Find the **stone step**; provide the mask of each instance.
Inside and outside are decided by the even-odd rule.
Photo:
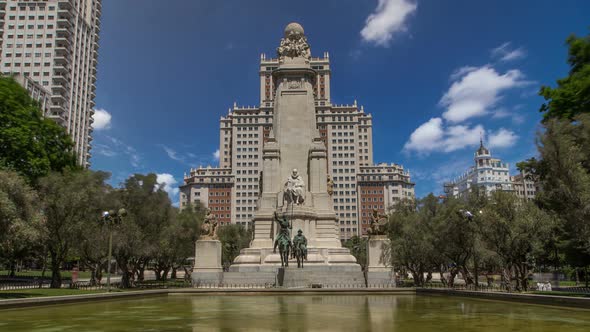
[[[276,273],[272,272],[224,272],[223,277],[222,283],[225,285],[259,285],[263,286],[269,284],[275,284],[276,278]]]

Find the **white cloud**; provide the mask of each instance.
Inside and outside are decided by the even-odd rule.
[[[404,149],[408,150],[423,151],[429,151],[434,150],[438,147],[438,143],[444,137],[444,132],[442,128],[442,118],[432,118],[427,122],[418,127],[411,135],[409,141],[405,144]]]
[[[512,131],[508,130],[504,128],[500,128],[498,131],[490,133],[488,139],[488,144],[490,148],[504,148],[513,146],[517,141],[519,137]]]
[[[478,67],[472,66],[466,66],[459,68],[452,73],[450,77],[450,80],[453,81],[458,79],[464,76],[469,73],[478,69]]]
[[[363,40],[367,42],[373,43],[378,46],[388,46],[396,33],[403,32],[407,30],[405,23],[408,17],[417,10],[417,3],[407,0],[379,0],[378,5],[374,12],[367,17],[364,28],[360,32]]]
[[[511,61],[519,59],[526,57],[526,52],[523,47],[511,49],[511,42],[506,42],[501,45],[491,50],[492,57],[497,58],[504,62]]]
[[[461,149],[471,146],[476,146],[484,132],[483,126],[479,125],[470,128],[467,126],[460,125],[448,127],[446,133],[446,137],[443,143],[443,152],[450,152]]]
[[[447,109],[443,114],[443,119],[456,123],[464,121],[470,118],[484,115],[502,98],[501,93],[512,88],[519,87],[530,83],[525,81],[522,72],[516,69],[510,70],[503,74],[499,74],[495,69],[488,65],[479,68],[473,67],[464,67],[454,72],[450,77],[455,80],[449,89],[440,100],[439,104]]]
[[[170,158],[177,161],[184,162],[185,160],[185,158],[181,157],[176,151],[162,144],[159,145],[164,149],[164,150],[168,156]]]
[[[220,157],[220,151],[218,148],[214,153],[213,151],[213,156],[214,160],[218,161]]]
[[[179,192],[179,189],[177,185],[175,185],[179,182],[170,174],[166,173],[161,173],[157,174],[157,182],[162,189],[167,192],[174,202]]]
[[[480,135],[484,133],[484,128],[480,125],[471,128],[467,126],[460,125],[445,127],[441,118],[432,118],[427,122],[418,127],[411,135],[409,141],[404,145],[404,150],[409,151],[414,151],[420,154],[427,154],[434,151],[449,152],[455,151],[470,146],[475,146],[479,143]]]
[[[110,147],[110,146],[103,144],[96,143],[98,144],[93,144],[92,149],[94,153],[107,157],[113,157],[115,156],[119,154]]]
[[[111,126],[112,115],[107,111],[103,109],[96,109],[92,118],[93,118],[94,122],[93,122],[92,126],[94,130],[105,130],[110,128]]]
[[[141,158],[139,154],[136,149],[120,140],[114,137],[110,136],[105,137],[112,143],[108,146],[104,144],[103,149],[105,153],[101,153],[106,156],[115,156],[120,154],[129,156],[129,161],[132,166],[136,168],[140,167]]]
[[[518,125],[523,123],[525,119],[523,115],[519,114],[520,107],[514,107],[512,112],[504,108],[500,108],[496,110],[493,111],[492,118],[495,119],[500,119],[509,118],[511,119],[513,123]]]

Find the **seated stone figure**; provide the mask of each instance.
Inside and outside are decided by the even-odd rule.
[[[293,169],[291,176],[289,176],[285,183],[284,187],[284,191],[283,200],[286,200],[288,204],[293,204],[300,205],[304,203],[305,197],[305,183],[301,175],[299,175],[297,169]]]

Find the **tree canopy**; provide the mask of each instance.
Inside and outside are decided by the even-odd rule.
[[[586,113],[590,113],[590,35],[583,37],[578,37],[572,35],[567,38],[566,42],[569,47],[569,52],[567,61],[570,66],[570,71],[567,77],[557,80],[557,87],[553,88],[546,86],[541,87],[539,94],[545,98],[546,102],[541,107],[540,111],[544,113],[544,122],[552,118],[573,120],[578,115]]]
[[[38,105],[29,95],[27,91],[16,82],[12,77],[0,77],[0,166],[12,169],[21,174],[31,183],[52,171],[60,171],[66,168],[76,168],[76,159],[72,151],[73,143],[66,130],[52,120],[43,117]]]

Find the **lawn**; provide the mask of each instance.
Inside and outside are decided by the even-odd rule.
[[[16,277],[41,277],[43,271],[39,270],[30,270],[28,271],[24,271],[16,272]],[[90,278],[91,274],[90,271],[79,271],[78,274],[78,278]],[[71,279],[72,273],[71,271],[61,271],[62,278]],[[0,276],[8,276],[11,271],[5,270],[0,270]],[[45,278],[51,278],[51,271],[46,269],[45,274]]]
[[[58,296],[71,295],[95,294],[100,293],[105,293],[107,290],[89,290],[67,289],[25,289],[23,290],[12,290],[0,291],[0,300],[5,299],[29,298],[36,297]],[[113,292],[118,292],[121,290],[113,290]]]
[[[531,294],[541,295],[556,296],[580,297],[590,297],[590,294],[582,293],[565,292],[559,291],[532,291]]]

